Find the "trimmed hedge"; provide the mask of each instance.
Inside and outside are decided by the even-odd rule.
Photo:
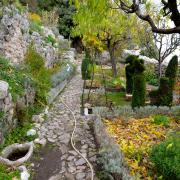
[[[145,69],[144,65],[144,61],[140,59],[136,59],[134,62],[134,68],[133,85],[133,89],[132,104],[132,108],[138,107],[138,108],[145,105],[146,91],[146,83],[144,73],[143,73]]]
[[[165,77],[162,77],[160,80],[160,82],[159,89],[155,91],[150,92],[150,94],[151,104],[159,106],[172,106],[173,98],[173,91],[176,81],[176,80],[178,73],[178,57],[176,56],[174,56],[169,63],[165,73]]]
[[[175,85],[178,72],[178,58],[177,56],[173,56],[170,62],[169,63],[165,73],[165,77],[169,78],[169,82],[171,87],[174,88]]]
[[[133,82],[134,66],[134,62],[137,58],[137,56],[131,55],[130,55],[126,58],[125,63],[127,64],[125,69],[126,73],[126,92],[130,94],[132,94],[133,88]]]

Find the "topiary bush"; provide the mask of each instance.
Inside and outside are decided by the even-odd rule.
[[[165,77],[169,78],[170,87],[173,89],[175,85],[177,77],[178,71],[178,58],[177,56],[173,56],[170,62],[169,63],[165,73]]]
[[[165,77],[162,77],[160,80],[160,82],[159,89],[155,91],[150,92],[150,94],[151,104],[159,106],[172,106],[173,100],[173,90],[175,85],[178,72],[178,60],[177,56],[174,56],[169,63],[165,73]]]
[[[85,80],[91,79],[92,67],[91,69],[92,65],[92,61],[90,56],[88,52],[86,52],[85,56],[82,62],[81,69],[82,79]]]
[[[133,88],[133,82],[134,66],[134,62],[137,58],[137,56],[131,55],[130,55],[126,58],[125,63],[127,64],[125,69],[126,73],[126,92],[130,94],[132,94]]]
[[[136,59],[134,62],[134,68],[133,85],[133,89],[132,104],[132,108],[138,107],[138,108],[145,105],[146,93],[146,83],[144,73],[143,73],[145,69],[144,65],[144,61],[140,59]]]
[[[163,179],[168,180],[179,180],[180,178],[180,152],[179,154],[180,146],[180,140],[179,135],[175,135],[177,136],[169,138],[167,140],[157,145],[153,146],[151,151],[150,154],[150,158],[159,174],[163,176]]]

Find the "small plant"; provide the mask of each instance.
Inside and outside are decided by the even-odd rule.
[[[12,171],[12,170],[4,165],[0,164],[0,179],[2,180],[6,180],[19,179],[20,177],[20,172],[17,170]]]
[[[42,32],[42,27],[38,24],[34,22],[30,22],[30,26],[29,30],[30,28],[29,33],[32,34],[34,32],[38,32],[40,35]]]
[[[153,117],[153,123],[157,125],[161,125],[161,124],[165,126],[168,126],[170,122],[170,121],[169,117],[161,115],[157,115]]]
[[[159,174],[163,176],[163,179],[168,180],[179,180],[180,178],[180,152],[179,154],[180,146],[180,140],[179,136],[171,137],[167,139],[167,140],[157,145],[153,146],[153,147],[150,154],[150,158]]]
[[[29,13],[29,20],[36,23],[37,24],[41,25],[42,23],[41,18],[38,14],[34,13]]]
[[[33,127],[32,124],[28,123],[27,123],[25,124],[23,125],[25,126],[19,126],[13,130],[8,134],[5,137],[5,141],[4,143],[0,145],[0,150],[4,149],[3,148],[8,146],[9,145],[16,143],[23,143],[31,141],[35,139],[36,138],[37,138],[36,134],[35,136],[27,136],[27,131],[31,129]]]
[[[156,73],[155,75],[155,70],[154,65],[148,65],[150,64],[146,65],[146,69],[144,75],[145,73],[145,78],[147,82],[151,85],[156,86],[158,86],[158,79]]]
[[[53,46],[56,42],[56,41],[53,36],[49,35],[47,35],[49,36],[45,38],[45,42],[47,43],[51,43]]]
[[[18,68],[12,66],[8,60],[2,57],[0,57],[0,79],[6,81],[9,85],[9,89],[12,95],[14,101],[16,100],[18,96],[20,96],[24,94],[24,87],[23,87],[25,79],[26,79],[26,75],[23,71],[22,69],[18,69]]]

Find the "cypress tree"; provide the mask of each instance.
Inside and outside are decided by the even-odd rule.
[[[132,94],[133,88],[133,82],[134,66],[134,62],[137,58],[137,56],[131,55],[129,55],[126,59],[125,63],[127,64],[125,69],[126,73],[126,92],[130,94]]]
[[[91,78],[91,70],[90,65],[91,67],[92,63],[90,56],[88,52],[86,52],[85,56],[82,62],[81,69],[82,78],[83,80],[87,80]]]
[[[170,62],[169,63],[165,73],[165,77],[169,78],[169,82],[172,89],[173,89],[175,85],[178,72],[178,58],[177,56],[173,56]]]

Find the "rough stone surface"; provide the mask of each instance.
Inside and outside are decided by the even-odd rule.
[[[43,30],[42,34],[35,32],[30,33],[30,23],[28,19],[28,9],[20,13],[13,5],[9,5],[8,7],[4,7],[0,9],[3,15],[0,21],[0,53],[8,59],[9,59],[11,63],[16,65],[23,63],[24,58],[30,43],[33,42],[36,50],[45,59],[45,63],[46,67],[52,67],[57,61],[61,60],[65,60],[74,61],[75,53],[74,49],[70,49],[70,42],[62,36],[58,34],[56,35],[52,30],[47,27],[42,26],[42,30]],[[49,35],[57,40],[54,46],[52,43],[45,41],[45,37],[49,36]],[[59,53],[60,49],[62,49],[62,54]]]
[[[82,82],[80,74],[78,74],[70,81],[69,85],[65,89],[63,93],[58,96],[56,101],[52,104],[52,108],[48,110],[49,112],[47,116],[47,121],[42,124],[38,133],[41,136],[38,138],[46,138],[50,142],[59,147],[62,154],[61,158],[59,160],[62,166],[60,171],[54,175],[54,173],[50,179],[53,180],[64,180],[68,179],[69,180],[90,180],[90,169],[88,165],[84,159],[73,149],[71,145],[70,140],[74,125],[74,121],[72,115],[62,102],[62,100],[69,106],[74,113],[77,119],[77,129],[75,133],[75,145],[80,152],[93,164],[94,168],[96,167],[96,145],[94,144],[94,140],[92,132],[90,131],[89,122],[88,118],[80,115],[80,93],[82,92],[82,88],[83,82]],[[94,155],[94,159],[92,159],[92,154]]]

